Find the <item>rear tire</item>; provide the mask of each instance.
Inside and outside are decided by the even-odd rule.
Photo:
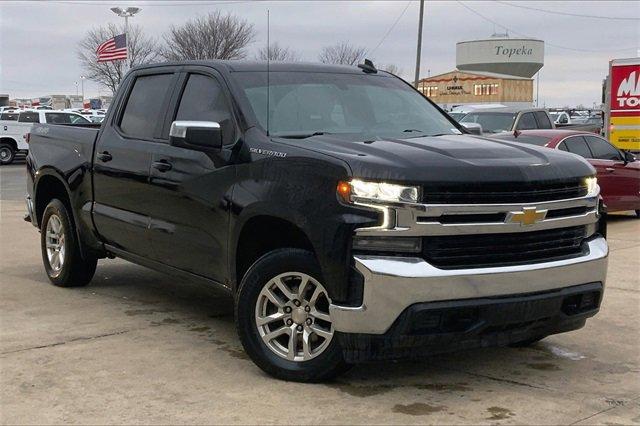
[[[0,164],[3,165],[8,165],[12,163],[14,161],[15,157],[15,152],[14,147],[9,144],[5,143],[1,143],[3,144],[0,144]]]
[[[92,280],[97,264],[97,257],[82,257],[77,239],[73,220],[64,204],[59,199],[53,199],[47,206],[44,212],[41,227],[41,250],[46,273],[50,281],[56,286],[65,287],[85,286]]]
[[[275,250],[261,257],[245,274],[236,297],[235,308],[236,326],[243,347],[254,363],[264,371],[279,379],[300,382],[318,382],[330,379],[346,371],[350,366],[345,362],[329,316],[329,296],[323,285],[319,266],[313,254],[305,250],[288,248]]]

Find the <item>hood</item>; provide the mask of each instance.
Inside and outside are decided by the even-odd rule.
[[[445,183],[484,182],[511,182],[554,181],[594,175],[595,171],[589,163],[576,155],[552,149],[513,142],[466,135],[451,135],[432,137],[419,137],[407,139],[387,139],[370,142],[356,142],[332,135],[322,135],[302,140],[282,139],[278,140],[285,144],[299,146],[342,159],[350,166],[354,177],[392,182],[415,183],[441,182]]]

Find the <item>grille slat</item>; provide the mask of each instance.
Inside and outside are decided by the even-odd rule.
[[[555,260],[569,256],[576,256],[582,254],[582,243],[587,231],[583,225],[577,227],[520,233],[424,237],[423,244],[423,254],[426,260],[434,266],[444,269],[453,269],[471,267],[484,267]]]

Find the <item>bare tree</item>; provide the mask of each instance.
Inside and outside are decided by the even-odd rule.
[[[383,66],[384,71],[386,71],[397,76],[400,76],[402,73],[402,71],[397,65],[393,64],[387,64]]]
[[[164,36],[165,45],[162,49],[161,54],[166,60],[193,60],[216,59],[243,59],[246,55],[246,46],[252,42],[255,36],[254,25],[231,14],[223,15],[219,12],[212,12],[205,16],[198,17],[188,21],[181,26],[171,26],[170,30]]]
[[[258,50],[256,57],[256,59],[265,61],[268,59],[272,61],[293,62],[299,62],[301,58],[300,54],[296,51],[288,47],[284,47],[280,46],[278,42],[275,42],[270,44],[268,48],[265,46]]]
[[[77,54],[86,73],[88,78],[101,84],[115,93],[124,75],[129,67],[155,62],[158,58],[158,46],[155,40],[144,35],[140,26],[134,25],[129,26],[127,35],[128,59],[108,62],[97,62],[96,50],[98,46],[109,39],[125,32],[124,26],[110,24],[106,26],[96,27],[88,31],[83,39],[78,45]]]
[[[350,65],[356,65],[364,60],[366,53],[366,48],[353,46],[346,42],[341,42],[334,45],[324,47],[318,57],[319,61],[323,63]]]

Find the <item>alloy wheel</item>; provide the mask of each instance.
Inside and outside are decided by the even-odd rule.
[[[268,281],[263,287],[257,298],[255,313],[255,323],[264,344],[273,352],[280,357],[291,361],[307,361],[320,355],[329,346],[334,334],[333,326],[329,312],[330,299],[325,288],[314,278],[304,273],[298,272],[288,272],[279,275]]]
[[[60,217],[54,213],[48,218],[46,229],[46,250],[48,262],[53,274],[54,275],[58,275],[64,266],[65,256],[65,236],[63,226]]]

